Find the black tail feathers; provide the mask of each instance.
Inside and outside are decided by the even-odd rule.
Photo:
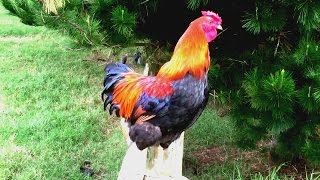
[[[154,126],[154,125],[148,122],[144,122],[139,124],[134,124],[134,125],[130,127],[129,135],[131,140],[136,143],[137,147],[141,150],[154,145],[159,142],[160,138],[161,140],[162,134],[160,129],[158,126]]]
[[[109,112],[111,115],[114,110],[116,111],[116,115],[119,116],[119,107],[118,105],[113,103],[113,93],[115,85],[117,84],[119,80],[123,79],[124,77],[123,73],[134,71],[126,65],[125,64],[117,63],[109,63],[111,64],[107,64],[105,68],[106,76],[103,83],[104,88],[101,94],[102,101],[104,101],[104,111],[110,103],[110,107]],[[105,97],[106,95],[106,99]]]

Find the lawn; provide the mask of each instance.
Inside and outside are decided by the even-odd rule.
[[[103,105],[100,98],[104,73],[104,62],[86,60],[92,53],[91,49],[77,48],[71,39],[54,31],[41,27],[33,27],[22,24],[18,19],[10,14],[0,5],[0,127],[0,179],[89,179],[89,177],[81,174],[79,169],[85,160],[90,161],[95,172],[93,179],[116,179],[124,154],[127,148],[119,127],[118,118],[110,117],[103,110]],[[264,156],[257,151],[243,152],[233,146],[233,124],[228,121],[228,117],[220,118],[213,109],[208,107],[199,120],[186,134],[184,174],[191,179],[243,179],[249,175],[254,179],[263,179],[261,174],[254,174],[262,169],[258,168],[269,169],[264,160]],[[254,164],[254,160],[259,160],[258,164]],[[253,165],[257,165],[258,169],[253,169]]]
[[[0,7],[0,88],[0,101],[1,106],[0,123],[0,179],[82,179],[86,177],[79,173],[79,168],[85,160],[89,160],[96,171],[96,179],[114,179],[116,175],[126,148],[121,132],[114,118],[109,118],[103,110],[100,98],[100,93],[104,71],[102,64],[83,60],[92,52],[87,49],[74,49],[73,43],[69,38],[43,27],[34,27],[23,25],[18,18],[9,15],[7,11]]]

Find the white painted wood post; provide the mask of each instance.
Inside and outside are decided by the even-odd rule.
[[[188,180],[186,177],[182,176],[183,150],[184,136],[184,131],[179,138],[170,145],[168,149],[164,150],[162,147],[158,146],[151,147],[141,151],[137,148],[136,144],[131,142],[128,134],[129,130],[124,118],[121,118],[121,128],[129,147],[123,160],[118,176],[118,180],[182,180]],[[147,75],[149,70],[149,66],[147,63],[143,74]]]
[[[187,178],[183,176],[182,175],[183,152],[184,132],[183,132],[180,137],[180,138],[175,141],[165,150],[164,151],[162,147],[158,146],[148,148],[147,157],[146,170],[147,174],[146,172],[145,180],[154,180],[158,179],[165,180],[174,180],[172,179],[181,180],[187,180]]]

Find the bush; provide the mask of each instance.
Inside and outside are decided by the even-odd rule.
[[[269,140],[272,153],[275,157],[285,160],[290,160],[302,157],[312,164],[320,165],[320,116],[320,60],[319,37],[318,33],[320,24],[320,2],[307,0],[291,1],[286,0],[267,2],[260,0],[255,2],[247,1],[241,1],[246,7],[241,6],[239,1],[234,2],[236,6],[230,6],[220,2],[220,8],[225,10],[227,6],[235,14],[239,14],[241,25],[246,32],[239,30],[237,24],[229,24],[228,28],[237,29],[237,36],[247,37],[247,39],[241,42],[241,47],[233,51],[226,47],[232,43],[219,44],[218,59],[212,69],[219,73],[218,77],[210,76],[210,84],[218,92],[222,90],[228,93],[231,89],[232,113],[232,118],[236,123],[238,143],[241,147],[250,148],[255,147],[260,140]],[[230,33],[225,32],[222,36],[222,41],[230,39]],[[231,17],[227,15],[221,15],[226,20]]]

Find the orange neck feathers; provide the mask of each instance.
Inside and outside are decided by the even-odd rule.
[[[176,80],[182,78],[189,73],[195,77],[195,78],[200,79],[204,78],[205,74],[208,70],[210,65],[210,57],[209,52],[208,43],[206,39],[205,34],[201,27],[201,24],[197,23],[192,23],[186,31],[179,40],[176,46],[171,60],[162,66],[157,75],[159,77],[165,77],[171,80]]]

